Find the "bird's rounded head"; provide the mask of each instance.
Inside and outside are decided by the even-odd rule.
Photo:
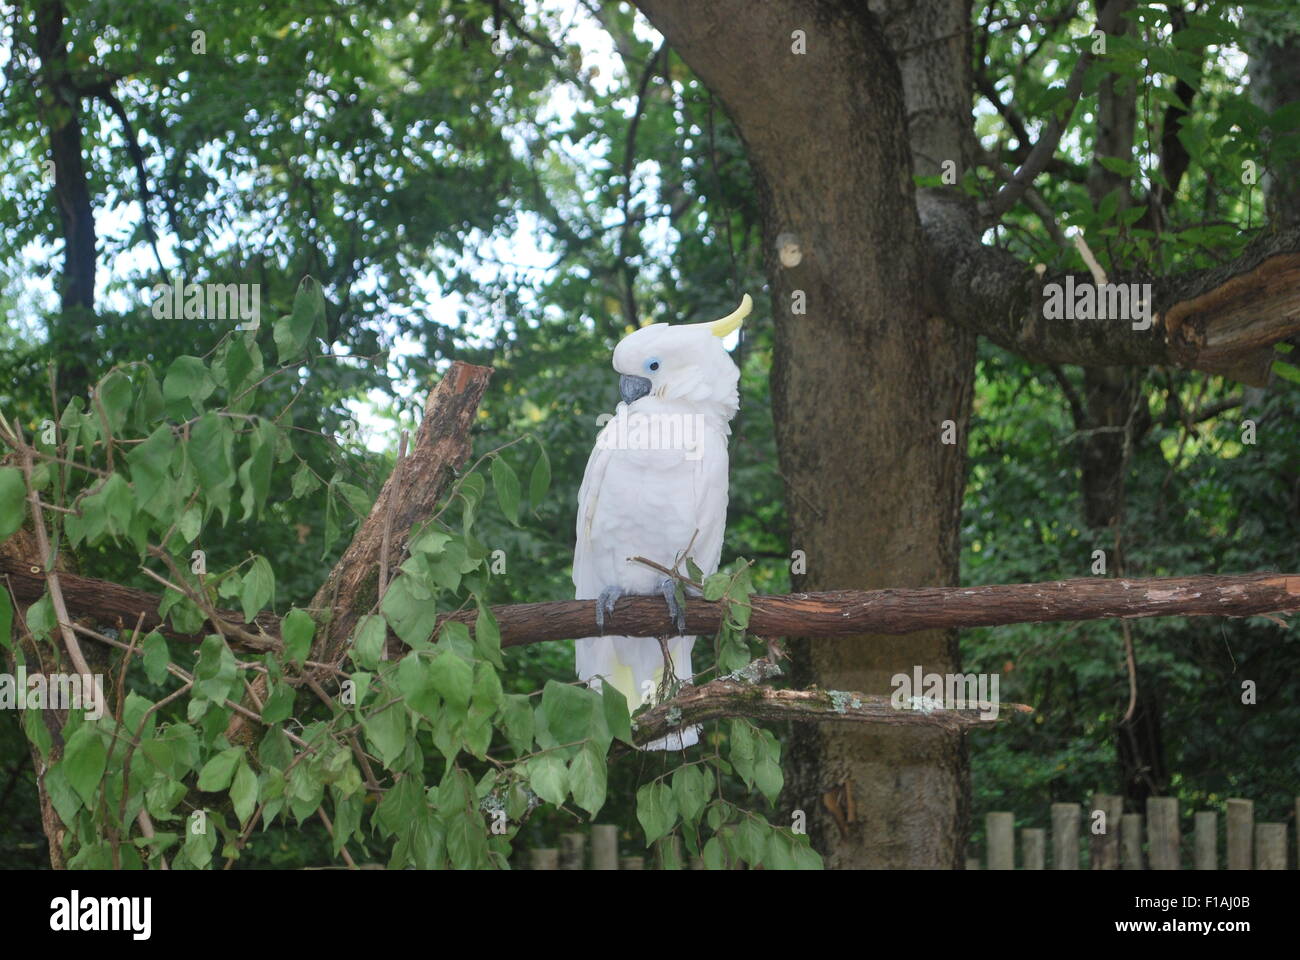
[[[630,404],[646,396],[660,400],[681,402],[705,412],[717,413],[729,422],[738,408],[738,390],[739,371],[724,346],[722,338],[738,328],[752,308],[752,299],[746,293],[740,307],[728,316],[712,322],[682,325],[654,324],[640,328],[623,339],[613,351],[613,367],[621,375],[620,392],[624,401]]]

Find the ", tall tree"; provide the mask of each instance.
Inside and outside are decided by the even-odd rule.
[[[942,185],[945,162],[961,177],[970,169],[972,136],[971,5],[965,0],[857,3],[850,0],[693,4],[685,0],[638,0],[638,6],[725,106],[745,145],[759,190],[776,334],[772,382],[774,419],[792,529],[792,546],[808,553],[804,587],[817,589],[956,582],[965,429],[970,405],[975,333],[1034,360],[1098,367],[1174,363],[1260,382],[1268,377],[1272,344],[1296,332],[1295,294],[1282,289],[1300,277],[1300,234],[1268,236],[1242,258],[1212,271],[1182,273],[1154,285],[1158,321],[1145,330],[1111,319],[1043,320],[1040,279],[1025,258],[985,242],[985,232],[1032,192],[1032,182],[1050,163],[1086,82],[1095,85],[1104,47],[1086,34],[1065,86],[1045,101],[1037,141],[1016,143],[1018,170],[992,198],[978,207],[961,189]],[[795,733],[787,797],[808,813],[815,842],[838,867],[956,867],[964,854],[965,762],[958,737],[813,728]],[[872,636],[794,648],[800,680],[881,693],[892,674],[919,664],[928,672],[958,669],[955,636],[933,632],[901,641]],[[1105,4],[1098,27],[1115,46],[1126,3]],[[960,442],[943,444],[942,424],[953,420]],[[914,189],[912,175],[941,179]],[[1113,272],[1139,266],[1135,255]]]
[[[65,29],[65,6],[57,0],[41,0],[35,7],[35,48],[41,92],[38,96],[39,113],[48,130],[55,199],[64,240],[64,259],[60,295],[63,322],[55,329],[55,355],[59,357],[65,386],[70,393],[81,393],[87,385],[88,372],[77,354],[93,337],[95,281],[96,270],[95,225],[83,152],[83,91],[70,70]]]
[[[502,117],[532,110],[556,68],[546,59],[497,53],[488,30],[491,4],[393,0],[358,10],[330,2],[310,10],[232,0],[219,11],[183,0],[70,5],[57,0],[3,4],[6,82],[0,90],[3,137],[15,175],[0,199],[6,229],[0,239],[0,256],[17,258],[33,241],[62,246],[62,264],[55,276],[61,307],[48,321],[51,348],[66,399],[120,359],[177,348],[207,350],[225,331],[224,324],[190,318],[185,344],[168,335],[171,321],[150,316],[148,291],[158,282],[259,282],[262,303],[291,296],[298,276],[320,276],[330,300],[329,340],[370,356],[379,351],[380,328],[418,331],[435,352],[450,336],[417,313],[425,273],[452,285],[465,282],[445,250],[469,245],[474,231],[491,232],[509,216],[510,181],[523,175],[522,161],[512,156]],[[497,116],[475,110],[473,83],[495,73]],[[121,230],[122,212],[104,227],[107,212],[125,206],[131,229]],[[104,287],[129,304],[125,310],[105,302]],[[334,387],[354,385],[345,370]]]

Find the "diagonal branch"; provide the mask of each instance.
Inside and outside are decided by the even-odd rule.
[[[1015,205],[1031,183],[1045,168],[1054,155],[1064,131],[1068,127],[1081,96],[1085,76],[1095,57],[1090,47],[1080,54],[1062,92],[1061,102],[1065,105],[1064,111],[1054,113],[1024,162],[1011,179],[980,211],[987,225],[991,225]],[[1110,3],[1101,10],[1096,28],[1107,34],[1113,33],[1119,22],[1120,4]]]
[[[426,400],[425,412],[411,450],[383,486],[367,518],[360,524],[349,546],[317,592],[311,605],[324,622],[313,642],[312,659],[329,663],[341,662],[356,624],[379,604],[378,582],[381,566],[396,570],[414,525],[431,517],[456,470],[463,465],[471,453],[470,431],[492,369],[456,361]]]
[[[350,544],[314,596],[311,605],[319,624],[312,642],[311,659],[331,665],[342,663],[354,630],[361,618],[378,607],[381,596],[380,579],[397,567],[415,524],[430,517],[455,471],[463,465],[471,451],[470,433],[474,418],[493,369],[459,362],[453,364],[426,400],[425,412],[411,451],[387,479],[365,520],[360,524]],[[232,742],[248,733],[248,726],[240,716],[232,717],[226,735]],[[260,676],[254,680],[249,694],[255,701],[266,698],[267,678]],[[230,626],[238,631],[238,620],[229,620]],[[315,670],[323,678],[331,670]]]
[[[33,482],[33,450],[22,436],[21,428],[0,420],[0,436],[17,451],[28,491],[27,498],[31,511],[40,567],[43,571],[51,602],[67,654],[77,673],[87,677],[92,673],[72,629],[70,616],[61,587],[58,559],[47,535],[38,489]]]
[[[1058,222],[1055,213],[1032,185],[1027,185],[1024,191],[1026,202],[1038,217],[1052,240],[1062,249],[1068,248],[1070,244]],[[1007,184],[1013,182],[1014,174],[990,151],[985,151],[980,161],[990,168]]]
[[[150,201],[153,195],[149,187],[144,154],[137,140],[133,125],[125,108],[112,89],[113,80],[109,79],[91,88],[87,92],[93,93],[107,105],[122,125],[124,142],[135,168],[144,230],[162,278],[166,280],[166,269],[161,259],[157,244],[157,238],[150,215]]]

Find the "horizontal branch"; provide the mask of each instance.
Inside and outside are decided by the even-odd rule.
[[[757,636],[821,638],[877,634],[903,634],[926,630],[1043,622],[1167,616],[1246,616],[1300,611],[1300,574],[1257,573],[1244,575],[1114,579],[1092,578],[1028,584],[894,589],[752,596],[748,631]],[[494,606],[504,646],[595,635],[594,600],[578,600],[553,603]],[[632,636],[671,635],[675,633],[661,597],[623,597],[606,620],[606,634]],[[722,626],[722,604],[687,597],[686,620],[689,634],[712,635]],[[453,617],[471,624],[473,614],[461,613]]]
[[[214,625],[205,621],[203,632],[187,634],[176,631],[157,614],[162,597],[154,593],[104,580],[76,575],[60,570],[59,579],[69,613],[76,618],[121,629],[130,629],[140,617],[143,631],[157,630],[168,638],[198,642],[207,634],[219,632]],[[29,604],[39,600],[46,590],[46,576],[41,567],[6,554],[0,554],[0,580],[20,603]],[[218,610],[221,619],[232,626],[262,636],[266,642],[256,649],[242,648],[254,652],[279,646],[279,618],[270,612],[259,613],[250,624],[238,611]]]
[[[820,638],[1029,623],[1169,616],[1248,616],[1300,612],[1300,574],[1262,573],[1240,575],[1110,579],[1090,578],[1027,584],[896,589],[751,596],[750,633],[760,636]],[[569,600],[554,602],[494,606],[504,647],[597,635],[594,600]],[[119,622],[130,628],[143,613],[145,630],[159,627],[157,594],[61,572],[60,579],[70,613],[102,623]],[[643,637],[676,633],[660,597],[622,597],[606,620],[607,634]],[[45,576],[8,558],[0,557],[0,573],[20,602],[32,603],[45,592]],[[723,604],[687,597],[686,624],[691,635],[714,635],[722,624]],[[271,647],[279,641],[278,623],[272,614],[261,614],[249,630],[261,633]],[[237,611],[219,611],[221,617],[236,626],[248,626]],[[472,626],[476,613],[465,611],[448,617]],[[197,641],[202,635],[187,636],[163,629],[168,636]],[[400,649],[399,642],[390,634],[391,649]]]
[[[1272,344],[1300,333],[1300,228],[1261,233],[1238,259],[1218,267],[1160,278],[1140,273],[1115,274],[1112,283],[1151,283],[1153,321],[1147,330],[1133,330],[1130,320],[1107,318],[1045,319],[1043,289],[1048,283],[1066,284],[1066,274],[1037,276],[1032,267],[1005,250],[983,244],[968,233],[937,224],[927,226],[933,276],[944,315],[1026,359],[1039,362],[1087,365],[1175,365],[1223,375],[1249,385],[1267,385],[1274,358]],[[1073,274],[1076,289],[1093,281],[1087,274]]]
[[[825,721],[934,727],[956,731],[991,725],[1017,714],[1032,713],[1032,708],[1022,704],[998,704],[995,717],[988,706],[949,707],[925,698],[910,698],[906,708],[895,707],[888,696],[816,689],[806,690],[777,689],[726,679],[720,679],[695,687],[686,687],[675,697],[658,705],[635,718],[633,735],[637,743],[649,743],[685,726],[725,717],[743,717],[766,720]]]

